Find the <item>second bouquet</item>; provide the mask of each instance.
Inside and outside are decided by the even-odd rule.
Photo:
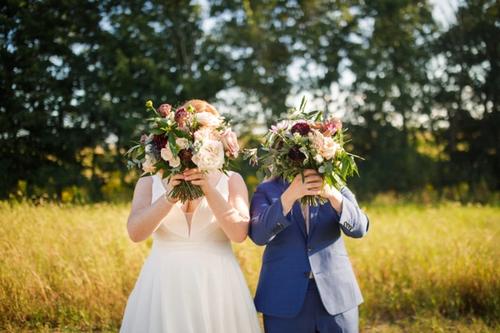
[[[299,109],[290,109],[286,118],[271,127],[268,131],[261,146],[261,154],[256,148],[247,150],[246,154],[252,164],[259,165],[259,172],[263,173],[268,178],[279,177],[290,183],[298,175],[302,174],[307,169],[315,169],[322,177],[325,185],[333,186],[340,190],[345,184],[348,177],[358,173],[357,167],[354,158],[359,157],[344,150],[344,131],[340,119],[328,117],[321,111],[305,112],[306,102],[303,98]],[[304,204],[317,206],[327,201],[320,196],[305,196],[300,200]]]
[[[204,172],[219,170],[223,172],[227,171],[231,160],[237,158],[239,151],[239,146],[235,134],[231,129],[228,123],[220,116],[215,108],[203,100],[191,100],[174,110],[170,104],[165,103],[155,108],[152,101],[145,102],[147,110],[153,113],[153,117],[148,119],[150,128],[149,133],[142,135],[139,142],[127,152],[129,166],[142,168],[143,175],[161,172],[164,178],[181,173],[186,169],[197,168]],[[183,181],[171,190],[169,196],[176,198],[183,202],[201,197],[203,193],[202,188],[187,181]]]

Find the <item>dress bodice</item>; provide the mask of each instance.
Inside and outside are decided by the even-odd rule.
[[[169,213],[163,219],[153,234],[153,239],[163,241],[182,241],[189,242],[212,241],[229,241],[227,237],[219,225],[209,206],[204,196],[192,214],[191,221],[189,226],[186,214],[182,209],[182,204],[180,201],[173,205]],[[152,189],[152,203],[162,196],[166,191],[159,174],[151,176],[153,180]],[[222,173],[215,187],[227,201],[229,194],[228,183],[228,175]]]

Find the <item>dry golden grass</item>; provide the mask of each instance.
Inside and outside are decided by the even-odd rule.
[[[385,205],[370,206],[366,209],[371,219],[371,228],[367,237],[359,240],[347,239],[347,245],[366,301],[361,308],[361,321],[364,332],[493,332],[499,330],[500,298],[500,208],[446,204],[434,207],[426,207],[409,205]],[[0,330],[13,331],[28,329],[40,331],[64,331],[85,330],[116,331],[120,323],[124,306],[151,243],[135,244],[128,240],[125,228],[128,206],[117,204],[101,204],[82,206],[66,206],[48,205],[37,207],[27,204],[0,204]],[[248,241],[234,247],[252,291],[254,291],[259,271],[262,249]]]

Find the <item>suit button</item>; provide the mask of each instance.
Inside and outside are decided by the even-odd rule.
[[[307,249],[308,252],[311,252],[312,250],[311,246],[310,248],[309,246]]]

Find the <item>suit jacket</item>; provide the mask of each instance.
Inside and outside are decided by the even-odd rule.
[[[345,186],[341,191],[343,198],[342,211],[340,216],[329,203],[315,207],[311,206],[309,210],[309,233],[306,232],[305,222],[298,200],[288,214],[284,215],[280,197],[289,184],[278,178],[263,183],[258,186],[251,202],[251,219],[249,237],[258,245],[266,245],[262,261],[262,265],[255,299],[256,309],[264,314],[281,317],[293,317],[299,313],[305,298],[310,272],[314,275],[322,301],[327,311],[332,315],[344,312],[362,303],[363,299],[347,254],[341,232],[348,236],[356,238],[364,236],[368,230],[369,220],[359,207],[353,193]]]

